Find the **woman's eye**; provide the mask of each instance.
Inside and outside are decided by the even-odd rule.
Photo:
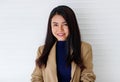
[[[68,24],[66,23],[63,25],[68,26]]]
[[[65,26],[68,26],[68,24],[66,23],[62,24]]]
[[[58,26],[58,24],[53,24],[53,26]]]

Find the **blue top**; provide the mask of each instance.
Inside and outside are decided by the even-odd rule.
[[[58,41],[56,45],[56,56],[57,70],[58,82],[70,82],[71,76],[71,65],[69,66],[65,66],[67,65],[66,61],[67,53],[66,45],[66,41]]]

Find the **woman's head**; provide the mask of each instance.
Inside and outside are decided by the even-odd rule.
[[[52,33],[57,40],[60,41],[65,41],[67,38],[69,34],[69,29],[67,23],[64,18],[60,15],[56,14],[57,15],[54,15],[51,21],[51,25]]]
[[[58,6],[53,9],[50,14],[48,22],[48,29],[47,34],[48,32],[47,36],[49,37],[49,36],[54,39],[57,40],[68,40],[74,36],[74,37],[77,35],[75,35],[77,31],[79,34],[79,30],[75,14],[71,8],[67,6],[61,5],[62,6]]]

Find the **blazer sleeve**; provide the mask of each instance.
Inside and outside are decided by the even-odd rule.
[[[82,46],[82,52],[83,62],[86,68],[84,69],[83,70],[81,74],[81,82],[95,82],[96,77],[93,71],[92,57],[92,49],[91,45],[87,43],[83,43]]]
[[[36,65],[31,76],[32,76],[31,81],[32,82],[44,82],[43,79],[42,70],[43,69],[38,67],[40,66]],[[39,46],[37,53],[37,58],[36,59],[40,57],[41,53],[41,50]]]

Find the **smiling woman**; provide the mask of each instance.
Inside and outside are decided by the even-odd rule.
[[[32,74],[32,78],[31,81],[34,82],[94,82],[95,80],[95,76],[93,72],[92,56],[92,52],[91,45],[85,42],[82,42],[81,39],[79,28],[77,22],[76,17],[73,11],[70,7],[62,5],[53,9],[49,17],[48,24],[47,34],[46,38],[45,43],[44,45],[39,47],[38,50],[38,55],[36,61],[36,66]]]

